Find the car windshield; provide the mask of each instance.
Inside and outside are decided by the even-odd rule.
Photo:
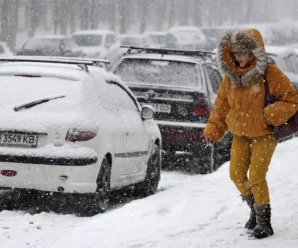
[[[141,46],[142,44],[142,39],[137,37],[120,37],[121,43],[121,45],[134,46]]]
[[[94,34],[75,34],[77,35],[72,35],[72,38],[77,45],[80,46],[90,46],[88,47],[96,46],[100,46],[102,42],[103,36],[104,35]]]
[[[124,59],[122,63],[118,66],[114,73],[120,77],[124,82],[133,83],[143,83],[157,85],[190,86],[188,87],[198,86],[198,71],[196,68],[196,64],[192,63],[176,61],[157,60],[145,59]]]
[[[23,49],[28,50],[41,50],[45,49],[55,51],[61,49],[59,48],[61,40],[59,39],[51,39],[43,38],[39,38],[37,39],[32,39],[26,42],[23,48]]]
[[[167,35],[150,35],[149,37],[151,38],[154,43],[159,44],[166,44],[167,42]]]

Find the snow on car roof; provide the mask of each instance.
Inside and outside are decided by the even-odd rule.
[[[200,29],[199,27],[195,26],[175,26],[169,29],[170,33],[172,31],[179,31],[184,30],[195,31]]]
[[[72,35],[83,35],[98,34],[105,34],[110,33],[114,34],[115,33],[111,30],[106,30],[102,29],[104,30],[83,30],[77,31],[71,34]]]
[[[122,85],[126,88],[126,87],[117,76],[112,73],[107,71],[106,69],[99,66],[88,66],[89,73],[82,69],[76,65],[46,63],[32,62],[7,62],[0,64],[0,75],[16,75],[14,74],[23,75],[38,75],[48,77],[54,77],[62,79],[66,79],[76,81],[83,81],[87,79],[87,77],[91,76],[95,78],[102,78],[106,81],[115,81]]]
[[[87,73],[76,65],[60,64],[47,63],[29,62],[7,62],[0,64],[0,75],[12,75],[16,74],[23,75],[37,75],[49,77],[54,77],[62,79],[74,80],[75,81],[84,80]]]
[[[61,35],[40,35],[32,37],[29,39],[63,39],[67,36]]]
[[[293,53],[294,51],[293,49],[288,47],[274,46],[268,46],[266,45],[265,47],[266,53],[274,54],[278,55],[285,54]]]
[[[132,37],[141,38],[142,36],[142,34],[125,34],[121,33],[121,34],[116,35],[121,38]]]
[[[125,58],[132,58],[145,59],[149,59],[166,60],[175,61],[186,62],[194,63],[198,63],[202,62],[197,58],[195,57],[191,57],[180,55],[170,55],[152,54],[129,54],[131,55],[126,55],[122,57]]]
[[[167,32],[159,31],[147,31],[149,32],[144,32],[143,35],[167,35]]]

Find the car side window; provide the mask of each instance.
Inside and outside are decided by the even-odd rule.
[[[221,81],[221,77],[218,71],[216,72],[210,65],[206,65],[206,68],[208,76],[209,76],[213,91],[215,94],[218,91],[219,85]]]
[[[296,55],[292,54],[289,56],[289,60],[290,59],[292,65],[293,71],[294,73],[298,73],[298,60]]]
[[[118,98],[116,100],[118,104],[118,105],[125,109],[132,110],[139,112],[138,104],[136,99],[120,84],[114,81],[108,81],[108,83],[112,85],[112,90],[114,94],[113,95]]]
[[[108,48],[113,44],[116,42],[116,38],[115,35],[111,34],[107,34],[106,39],[105,46]]]
[[[215,76],[218,83],[218,87],[220,85],[223,79],[220,73],[217,69],[213,69],[214,73]]]
[[[291,61],[290,56],[286,57],[285,56],[284,60],[287,67],[288,71],[293,72],[294,72],[293,66]]]
[[[0,45],[0,54],[4,53],[5,51],[2,45]]]

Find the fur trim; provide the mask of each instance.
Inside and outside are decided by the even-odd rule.
[[[252,36],[248,32],[244,31],[230,31],[225,34],[221,39],[218,44],[217,49],[217,56],[219,69],[228,77],[231,79],[232,86],[235,88],[245,87],[243,88],[249,87],[253,85],[259,84],[259,79],[261,79],[266,70],[267,66],[267,57],[263,46]],[[240,44],[244,46],[248,50],[252,51],[256,59],[256,64],[254,68],[250,70],[242,76],[237,75],[233,70],[231,66],[232,65],[236,68],[236,64],[233,60],[231,52],[231,48],[232,44]],[[229,53],[229,56],[226,54]]]

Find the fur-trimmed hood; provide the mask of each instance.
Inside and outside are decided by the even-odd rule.
[[[220,40],[217,47],[217,53],[218,65],[220,69],[231,81],[231,83],[234,88],[249,87],[253,85],[259,84],[261,79],[262,79],[267,67],[267,59],[263,40],[262,36],[258,30],[254,29],[249,29],[245,30],[240,30],[227,32]],[[250,67],[248,71],[242,72],[237,65],[235,60],[232,55],[231,50],[232,44],[236,44],[235,43],[243,46],[254,54],[255,58],[255,63]]]

